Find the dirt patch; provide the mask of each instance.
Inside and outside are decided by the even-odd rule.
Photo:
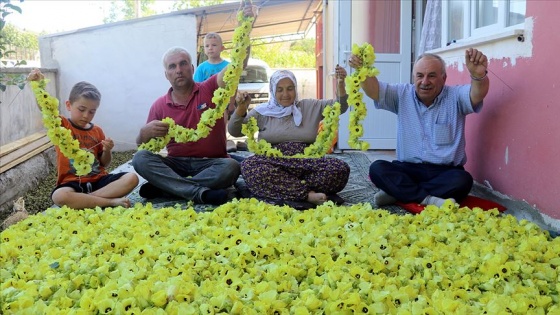
[[[36,187],[33,188],[28,191],[22,196],[25,203],[25,210],[31,215],[45,210],[51,207],[53,203],[50,197],[52,191],[55,186],[57,176],[56,167],[47,174],[48,175],[39,181]],[[109,172],[132,159],[133,154],[137,151],[132,150],[131,151],[113,152],[111,164],[107,169]],[[0,223],[9,216],[10,212],[0,213]]]

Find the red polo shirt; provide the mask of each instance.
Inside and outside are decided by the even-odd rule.
[[[195,129],[204,111],[217,106],[212,102],[213,92],[218,89],[216,74],[207,80],[199,83],[195,83],[190,97],[186,105],[179,105],[174,103],[171,96],[172,89],[171,87],[167,93],[156,100],[151,106],[147,120],[148,123],[154,120],[162,120],[167,117],[172,118],[176,124],[180,125],[186,128]],[[196,142],[176,143],[173,138],[167,146],[168,155],[176,157],[217,158],[223,158],[228,157],[226,147],[226,136],[225,123],[222,116],[216,123],[208,137],[201,139]]]

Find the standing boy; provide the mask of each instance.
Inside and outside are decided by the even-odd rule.
[[[204,39],[204,52],[208,59],[200,64],[197,68],[194,75],[194,82],[201,82],[206,80],[213,75],[218,73],[230,63],[221,57],[221,53],[225,48],[223,45],[222,40],[219,34],[211,32],[207,34]]]
[[[200,64],[196,69],[194,76],[194,82],[200,82],[205,81],[213,75],[218,73],[230,63],[221,57],[221,53],[225,48],[223,45],[222,39],[218,33],[210,32],[204,38],[204,52],[208,59]],[[235,110],[235,99],[233,96],[228,106],[227,112],[224,116],[226,125],[230,114]],[[228,152],[236,150],[236,144],[231,140],[227,140]],[[238,161],[242,161],[243,157],[235,155],[230,156]],[[244,68],[246,67],[249,55],[249,50],[245,61],[244,62]]]

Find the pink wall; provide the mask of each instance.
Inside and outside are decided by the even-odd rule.
[[[494,190],[518,200],[524,200],[531,205],[535,205],[539,211],[556,219],[560,219],[560,36],[557,12],[560,12],[560,1],[527,1],[527,17],[533,17],[534,25],[532,40],[533,50],[531,58],[517,59],[513,66],[509,59],[491,60],[489,68],[490,90],[481,113],[468,116],[467,123],[467,147],[468,161],[466,166],[478,183],[488,182]],[[469,80],[467,71],[457,74],[456,69],[449,69],[447,84],[461,84]]]

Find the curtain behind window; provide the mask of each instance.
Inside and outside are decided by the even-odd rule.
[[[441,47],[441,23],[442,11],[441,0],[428,0],[426,6],[419,47],[417,54],[418,56],[427,51]]]

